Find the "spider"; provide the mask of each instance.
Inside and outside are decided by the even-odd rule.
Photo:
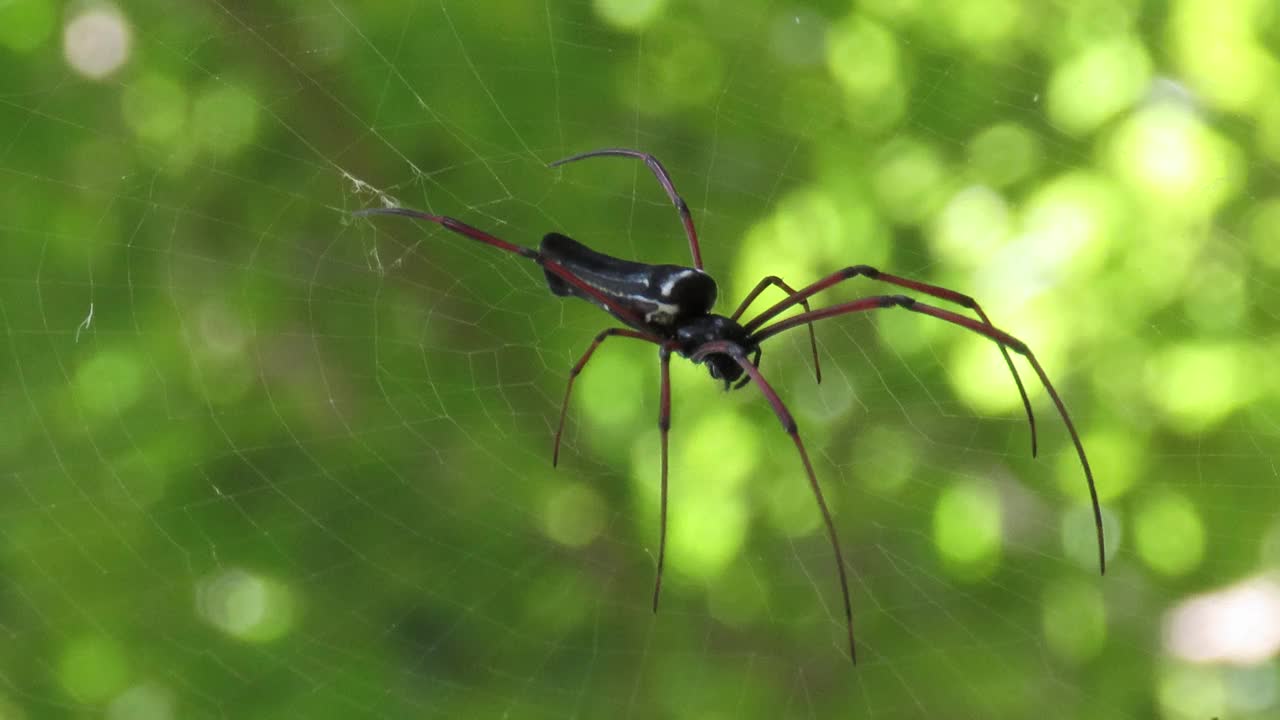
[[[398,215],[436,223],[453,232],[534,261],[543,269],[549,290],[556,296],[574,297],[593,302],[628,327],[601,330],[569,373],[553,445],[553,467],[557,462],[572,385],[602,343],[612,336],[629,338],[657,345],[660,374],[659,426],[661,451],[660,532],[652,606],[656,614],[662,585],[667,517],[668,475],[668,436],[671,424],[669,364],[672,352],[708,368],[712,378],[723,382],[726,390],[755,383],[795,446],[824,522],[836,563],[842,597],[850,659],[856,663],[851,603],[845,565],[835,525],[793,416],[759,369],[763,341],[802,325],[808,327],[816,380],[822,382],[813,323],[821,319],[896,307],[960,326],[996,342],[1015,381],[1030,425],[1032,456],[1037,454],[1036,425],[1030,402],[1008,350],[1023,356],[1036,373],[1061,416],[1077,452],[1089,490],[1096,530],[1100,571],[1105,575],[1106,559],[1102,518],[1093,476],[1082,443],[1066,407],[1035,356],[1023,342],[994,326],[974,298],[952,290],[887,273],[866,265],[848,266],[797,290],[775,276],[764,277],[729,316],[711,313],[717,297],[717,284],[704,270],[696,231],[688,205],[678,193],[667,171],[654,155],[626,148],[604,148],[573,155],[548,164],[553,167],[593,157],[615,156],[642,160],[655,176],[678,211],[692,253],[693,267],[649,264],[616,258],[596,251],[555,231],[544,236],[537,250],[513,244],[452,218],[400,207],[368,208],[354,215]],[[858,276],[956,304],[975,313],[977,320],[900,294],[874,295],[812,311],[809,297]],[[744,323],[739,319],[756,298],[772,285],[788,296]],[[781,313],[799,304],[804,310],[800,314],[768,324]]]

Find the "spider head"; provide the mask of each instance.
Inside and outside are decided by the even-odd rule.
[[[724,382],[726,391],[734,382],[743,378],[745,371],[735,358],[727,352],[708,351],[706,347],[709,343],[725,344],[736,347],[745,356],[759,353],[759,345],[741,325],[732,319],[721,315],[710,314],[690,319],[677,329],[676,338],[680,345],[680,354],[707,366],[712,378]]]

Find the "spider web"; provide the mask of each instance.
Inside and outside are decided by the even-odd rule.
[[[467,2],[72,6],[61,17],[45,2],[8,4],[0,108],[4,259],[0,274],[0,477],[4,477],[1,701],[5,717],[772,717],[1266,717],[1280,701],[1274,644],[1280,536],[1276,351],[1280,215],[1275,199],[1280,103],[1272,82],[1278,17],[1258,3],[863,3],[858,7],[780,3]],[[761,368],[798,419],[838,526],[850,574],[859,664],[849,667],[833,558],[793,447],[754,388],[727,394],[689,362],[674,362],[669,555],[660,612],[650,612],[658,517],[657,365],[652,348],[616,338],[605,344],[576,384],[558,469],[549,457],[567,371],[609,320],[588,304],[551,298],[535,264],[404,218],[352,218],[352,210],[396,204],[449,215],[521,245],[557,229],[612,255],[685,264],[688,251],[673,208],[642,164],[610,157],[547,170],[548,161],[599,146],[639,147],[659,155],[692,208],[708,272],[720,280],[722,313],[769,273],[798,286],[859,262],[971,293],[1003,327],[1031,345],[1075,415],[1103,495],[1110,570],[1099,579],[1085,482],[1063,424],[1021,360],[1040,426],[1037,460],[1014,386],[992,344],[935,320],[894,310],[820,322],[820,386],[801,329],[768,343]],[[815,299],[817,305],[895,290],[857,279]]]

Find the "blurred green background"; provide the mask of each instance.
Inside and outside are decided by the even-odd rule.
[[[1279,713],[1280,429],[1280,10],[1268,0],[869,0],[854,3],[643,0],[119,4],[9,0],[0,12],[0,702],[2,718],[816,717],[1265,718]],[[1033,461],[1019,401],[994,345],[927,317],[890,311],[819,324],[824,383],[816,385],[801,331],[769,341],[762,367],[796,415],[835,515],[850,570],[860,664],[849,667],[832,556],[793,447],[755,390],[725,394],[690,362],[675,362],[669,551],[662,611],[648,609],[657,538],[657,364],[651,348],[619,339],[606,344],[577,383],[559,469],[550,467],[551,440],[568,369],[609,319],[586,303],[551,298],[535,265],[404,218],[352,218],[350,211],[392,202],[451,215],[523,245],[557,229],[612,255],[687,264],[687,246],[670,203],[641,164],[607,158],[550,170],[548,160],[616,144],[655,152],[690,203],[725,313],[766,273],[800,286],[848,264],[868,263],[977,296],[997,324],[1030,343],[1072,410],[1095,469],[1108,529],[1110,572],[1099,578],[1084,480],[1060,419],[1024,364],[1041,426],[1041,458]],[[883,290],[861,279],[821,297],[820,306]]]

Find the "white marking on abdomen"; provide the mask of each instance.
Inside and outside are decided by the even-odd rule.
[[[677,274],[673,275],[665,281],[661,287],[662,296],[666,298],[670,298],[676,284],[698,271],[692,270],[685,270]]]

